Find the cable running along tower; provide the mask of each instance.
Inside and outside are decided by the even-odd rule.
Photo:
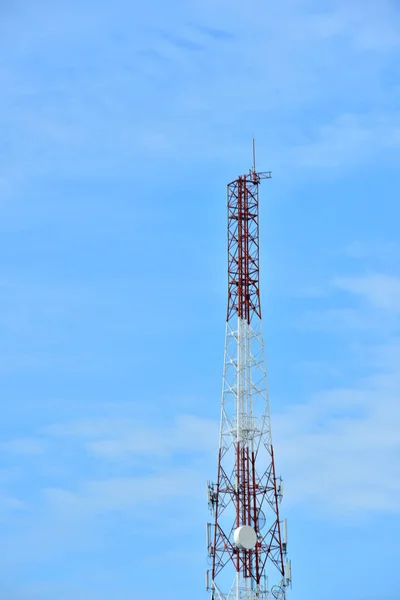
[[[228,299],[217,483],[207,483],[208,504],[214,521],[207,524],[207,544],[210,568],[207,572],[206,584],[212,600],[285,600],[287,589],[291,584],[291,565],[287,558],[287,520],[280,521],[279,508],[283,493],[283,480],[276,477],[271,431],[263,344],[259,281],[259,185],[261,180],[271,178],[271,172],[256,172],[254,144],[253,140],[253,166],[247,174],[228,184]]]

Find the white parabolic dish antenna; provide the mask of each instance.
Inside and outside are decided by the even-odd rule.
[[[236,529],[234,533],[234,542],[236,546],[240,549],[245,550],[249,550],[253,548],[256,544],[257,540],[257,536],[253,528],[247,524]]]

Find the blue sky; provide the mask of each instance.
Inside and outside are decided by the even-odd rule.
[[[0,600],[99,600],[204,598],[206,500],[204,480],[215,477],[226,298],[226,183],[251,166],[251,136],[256,135],[259,167],[273,170],[273,179],[263,184],[261,209],[262,291],[273,431],[278,468],[285,480],[284,514],[289,517],[289,549],[293,564],[293,599],[398,600],[400,591],[397,574],[400,528],[400,302],[398,164],[400,157],[400,5],[392,0],[250,2],[248,9],[238,0],[149,1],[143,4],[86,0],[15,2],[1,8],[0,29],[0,234],[0,394],[2,399],[0,485]]]

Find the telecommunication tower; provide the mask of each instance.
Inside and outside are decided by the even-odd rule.
[[[207,523],[207,545],[210,567],[206,575],[206,585],[212,600],[286,600],[287,587],[291,586],[291,564],[287,557],[287,522],[280,520],[279,507],[283,494],[283,481],[276,476],[271,431],[262,327],[259,281],[259,185],[261,180],[271,178],[271,172],[256,172],[254,141],[253,142],[253,166],[248,173],[228,184],[228,297],[217,482],[207,482],[207,498],[214,522]]]

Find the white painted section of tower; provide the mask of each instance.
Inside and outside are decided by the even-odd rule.
[[[235,430],[234,441],[239,443],[243,446],[248,446],[253,450],[256,437],[267,433],[269,443],[272,444],[266,384],[266,376],[263,357],[264,350],[261,330],[257,334],[245,320],[238,318],[238,325],[236,333],[227,324],[225,357],[229,356],[229,342],[234,342],[236,346],[236,356],[230,355],[228,362],[225,362],[225,372],[223,396],[223,405],[226,392],[233,393],[235,397],[235,405],[234,424]],[[254,415],[253,395],[263,400],[262,414]],[[235,375],[231,374],[229,385],[226,370],[235,366]],[[253,381],[254,370],[258,372],[259,379],[258,383]],[[221,435],[224,433],[222,429],[223,424],[221,421]],[[261,356],[256,357],[255,352]],[[265,432],[264,426],[268,427]],[[224,405],[222,411],[224,416]]]
[[[244,321],[240,318],[238,318],[238,333],[237,342],[238,346],[237,355],[237,382],[236,405],[236,438],[237,442],[242,442],[242,423],[243,407],[244,385],[243,369],[245,368],[246,360],[244,342]]]
[[[256,318],[254,326],[248,324],[245,320],[238,318],[236,330],[227,322],[226,329],[220,432],[220,449],[224,454],[238,441],[255,452],[262,446],[270,447],[272,443],[263,338],[261,320]],[[222,592],[214,581],[210,582],[216,600],[284,600],[286,596],[284,587],[280,588],[280,593],[268,589],[268,578],[263,578],[259,585],[253,584],[238,571],[231,583],[229,591]],[[238,481],[236,480],[236,493],[238,490]]]

